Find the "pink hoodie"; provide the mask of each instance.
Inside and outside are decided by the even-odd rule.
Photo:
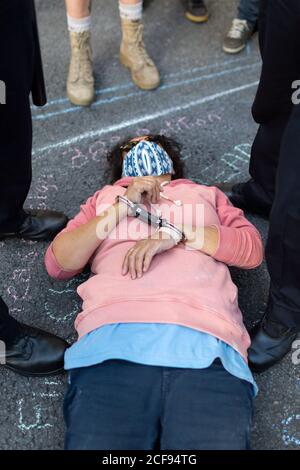
[[[174,222],[180,217],[186,205],[204,209],[204,225],[215,225],[219,232],[219,244],[214,255],[210,256],[180,244],[168,251],[155,256],[148,272],[138,279],[132,280],[129,274],[123,276],[121,272],[122,263],[126,253],[138,240],[148,236],[149,226],[131,217],[123,219],[115,230],[103,241],[90,260],[92,276],[76,290],[83,301],[82,312],[76,317],[75,326],[80,337],[101,326],[110,323],[143,322],[168,323],[181,325],[211,334],[229,344],[247,360],[247,350],[250,344],[250,338],[244,326],[241,313],[238,306],[237,289],[232,280],[227,265],[232,265],[247,269],[254,268],[261,264],[263,257],[263,247],[261,238],[257,230],[244,216],[243,211],[232,206],[229,200],[218,188],[199,185],[187,179],[172,180],[164,189],[163,195],[172,200],[180,200],[182,205],[163,199],[155,207],[161,210],[163,216],[172,217]],[[112,185],[108,185],[94,194],[81,208],[80,212],[61,233],[74,229],[102,212],[109,205],[113,204],[117,195],[123,195],[132,178],[123,178]],[[45,256],[45,263],[49,275],[57,279],[67,279],[79,273],[63,270],[58,264],[50,244]],[[196,225],[199,221],[195,211],[188,211],[184,215],[184,222]]]

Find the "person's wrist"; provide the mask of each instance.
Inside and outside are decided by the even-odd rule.
[[[162,232],[169,233],[176,242],[177,244],[181,242],[185,242],[186,240],[186,236],[182,229],[169,222],[168,220],[164,219],[162,219],[162,226],[161,224],[160,232]]]
[[[158,233],[160,237],[160,239],[171,240],[175,243],[173,244],[176,245],[182,241],[182,237],[178,232],[173,230],[172,228],[166,227],[162,227],[158,230],[157,234]]]
[[[187,243],[191,243],[195,241],[196,240],[197,232],[196,228],[191,226],[185,226],[185,230],[184,231]]]
[[[177,241],[172,237],[170,233],[167,233],[160,230],[157,230],[151,237],[151,239],[156,241],[158,242],[168,249],[169,249],[177,245]]]

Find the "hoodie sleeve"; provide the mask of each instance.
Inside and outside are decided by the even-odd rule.
[[[252,269],[258,266],[262,263],[264,254],[262,239],[258,231],[246,218],[242,210],[233,206],[225,194],[217,188],[213,188],[216,192],[216,208],[220,222],[220,226],[215,225],[219,233],[219,242],[215,253],[213,256],[216,260],[220,261],[230,266],[234,266],[246,269]]]
[[[81,205],[80,211],[74,218],[69,221],[67,225],[55,238],[55,239],[64,233],[69,232],[82,225],[86,223],[94,217],[96,216],[96,205],[97,199],[101,191],[100,190],[87,200],[85,204]],[[57,261],[54,254],[53,249],[53,241],[48,248],[46,252],[44,261],[46,269],[49,275],[54,278],[60,280],[64,280],[69,279],[78,274],[83,270],[72,271],[68,271],[62,268]]]

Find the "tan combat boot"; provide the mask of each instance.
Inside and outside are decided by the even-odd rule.
[[[75,32],[70,32],[71,56],[69,71],[67,82],[67,96],[72,103],[76,105],[87,106],[91,104],[94,98],[94,89],[93,66],[92,60],[91,37],[89,31],[84,31],[79,33]]]
[[[120,62],[126,67],[130,69],[133,81],[140,89],[149,90],[157,88],[160,83],[160,78],[159,73],[154,63],[149,56],[145,48],[143,40],[143,26],[140,20],[136,20],[134,21],[121,18],[122,30],[122,39],[120,51]]]

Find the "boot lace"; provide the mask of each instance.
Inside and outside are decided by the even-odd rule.
[[[74,60],[74,65],[76,72],[77,79],[81,80],[92,81],[92,62],[91,49],[89,43],[89,37],[86,32],[80,32],[82,33],[77,33],[76,52],[74,56],[75,62]]]
[[[137,60],[142,64],[146,63],[148,65],[153,65],[153,62],[149,56],[146,50],[145,45],[143,39],[143,25],[140,25],[137,30],[136,37],[137,56]]]

